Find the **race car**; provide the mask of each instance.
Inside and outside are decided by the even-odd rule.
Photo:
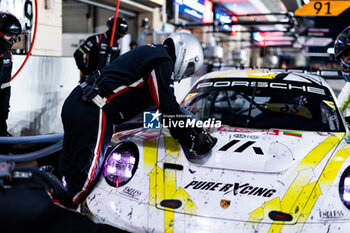
[[[198,120],[189,117],[187,122],[181,123],[184,127],[196,124],[205,128],[218,140],[214,148],[206,154],[198,155],[187,148],[182,147],[169,133],[168,129],[174,122],[162,122],[158,112],[143,112],[143,126],[118,132],[112,138],[112,150],[106,157],[102,173],[96,186],[81,206],[81,212],[91,217],[94,221],[132,232],[209,232],[261,232],[271,233],[306,232],[350,232],[350,144],[349,132],[344,119],[338,108],[334,92],[324,79],[318,76],[301,73],[275,73],[259,70],[228,70],[209,73],[199,79],[182,102],[181,106],[191,112]]]

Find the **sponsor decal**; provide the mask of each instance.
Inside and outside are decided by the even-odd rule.
[[[247,141],[245,142],[234,150],[234,152],[241,153],[247,149],[248,148],[256,142],[254,141]],[[226,151],[230,148],[234,146],[236,144],[242,141],[240,140],[232,140],[220,148],[219,151]],[[253,149],[255,153],[259,155],[263,155],[264,154],[261,148],[260,147],[256,147],[252,146]]]
[[[105,43],[101,43],[101,45],[100,45],[102,50],[106,50],[107,48],[107,44]],[[105,53],[104,51],[103,54]],[[101,52],[100,51],[100,53],[101,53]]]
[[[197,84],[197,89],[211,87],[217,88],[224,87],[244,86],[247,87],[254,87],[256,86],[260,88],[269,88],[273,89],[290,90],[299,90],[315,94],[324,95],[326,94],[324,89],[311,86],[303,84],[297,84],[299,85],[288,83],[270,82],[266,82],[244,81],[233,81],[229,80],[225,81],[218,81],[215,80],[211,81],[205,82]]]
[[[328,136],[328,134],[324,132],[316,132],[318,135],[323,136]]]
[[[318,135],[323,136],[337,136],[335,134],[328,132],[316,132]]]
[[[230,206],[231,201],[229,200],[221,200],[220,204],[221,208],[226,209]]]
[[[278,136],[279,134],[279,130],[271,129],[269,130],[263,134],[267,135],[273,135]]]
[[[247,136],[243,134],[234,134],[233,136],[236,138],[246,138]]]
[[[136,198],[142,195],[142,192],[136,189],[129,187],[125,187],[122,192],[124,194],[130,197],[135,198]]]
[[[238,183],[230,184],[232,183],[226,183],[226,184],[218,182],[198,181],[191,181],[190,183],[186,185],[184,189],[203,190],[222,192],[222,193],[227,194],[231,192],[235,196],[239,194],[242,195],[250,195],[257,196],[270,197],[277,191],[274,189],[270,189],[261,187],[253,186],[248,183],[246,183],[242,185]]]
[[[302,133],[289,131],[283,131],[283,135],[292,136],[298,137],[302,137]]]
[[[342,218],[344,216],[344,212],[340,210],[328,210],[322,211],[324,210],[319,210],[319,217],[322,219],[329,219],[327,220],[331,219]]]
[[[229,126],[224,125],[222,126],[217,129],[218,131],[229,132],[235,132],[234,129],[236,129]]]
[[[32,173],[30,172],[26,172],[14,171],[13,173],[13,177],[16,178],[25,178],[27,179],[32,177]]]
[[[4,59],[3,62],[3,64],[10,64],[10,59]]]
[[[254,133],[267,132],[267,130],[254,129],[244,128],[236,128],[224,125],[222,126],[217,129],[219,131],[228,132],[232,132],[249,133]]]
[[[234,134],[233,137],[243,139],[244,138],[257,139],[260,137],[256,135],[252,135],[238,134]]]
[[[244,139],[243,138],[257,139],[260,138],[256,135],[252,135],[238,134],[234,134],[233,137],[238,138]]]

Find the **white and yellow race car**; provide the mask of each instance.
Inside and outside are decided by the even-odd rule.
[[[81,207],[82,212],[88,214],[94,221],[132,232],[201,232],[257,232],[261,233],[330,232],[350,232],[350,146],[349,133],[346,123],[337,106],[335,96],[331,88],[321,77],[300,73],[272,73],[261,71],[217,71],[204,76],[197,81],[181,105],[194,114],[218,141],[214,148],[208,154],[196,155],[179,145],[178,141],[172,138],[165,127],[150,124],[116,133],[112,140],[113,149],[106,158],[102,174],[94,189]]]

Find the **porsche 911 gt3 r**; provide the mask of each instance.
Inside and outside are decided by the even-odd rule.
[[[320,77],[297,73],[283,73],[277,74],[260,71],[218,71],[206,75],[197,81],[181,105],[190,111],[199,119],[220,121],[220,124],[212,124],[209,131],[219,140],[211,152],[203,155],[195,155],[171,137],[168,130],[164,128],[136,128],[119,132],[114,135],[112,140],[113,150],[106,158],[102,176],[82,207],[83,212],[88,214],[94,221],[103,223],[132,232],[298,232],[348,232],[350,227],[350,148],[346,124],[337,106],[334,94],[328,84]]]

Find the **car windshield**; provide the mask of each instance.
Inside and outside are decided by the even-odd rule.
[[[256,80],[220,78],[222,79],[208,79],[198,83],[194,86],[181,105],[191,111],[198,119],[205,120],[210,118],[214,118],[221,121],[222,124],[236,127],[244,127],[268,129],[273,128],[289,129],[313,131],[339,132],[346,131],[338,111],[335,106],[334,100],[329,90],[324,87],[314,83],[308,83],[288,81],[277,81],[273,79],[269,81]]]

